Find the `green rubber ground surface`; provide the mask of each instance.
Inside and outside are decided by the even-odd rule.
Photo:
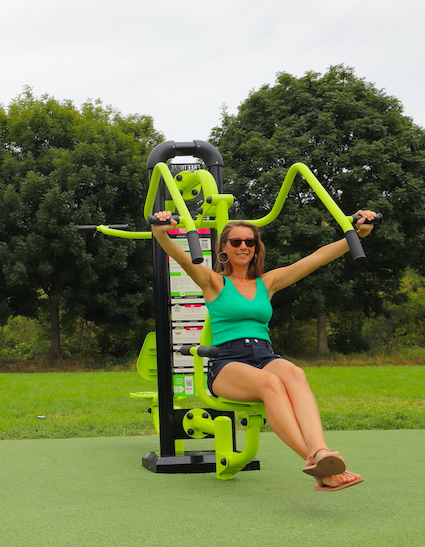
[[[261,470],[239,473],[233,481],[218,481],[214,474],[170,475],[152,473],[141,467],[141,456],[158,448],[158,437],[135,437],[0,441],[0,545],[11,547],[119,546],[180,547],[235,547],[291,546],[328,547],[335,546],[424,547],[425,540],[425,430],[386,430],[382,431],[337,431],[326,433],[330,448],[339,450],[346,459],[349,469],[360,472],[366,480],[362,484],[334,493],[312,491],[313,480],[301,472],[303,462],[270,433],[261,434],[260,452]],[[188,450],[212,448],[208,439],[188,446]]]

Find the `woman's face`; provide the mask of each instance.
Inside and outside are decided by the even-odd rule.
[[[231,228],[227,239],[238,238],[242,240],[241,244],[237,247],[233,247],[230,241],[227,241],[222,247],[222,251],[226,253],[231,263],[235,266],[248,266],[253,257],[254,257],[256,246],[248,247],[244,240],[248,239],[252,239],[255,237],[252,230],[250,228],[242,226],[236,226]]]

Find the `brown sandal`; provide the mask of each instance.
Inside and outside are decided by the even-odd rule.
[[[317,483],[318,484],[313,486],[313,489],[317,491],[326,491],[330,492],[340,490],[360,483],[364,481],[364,479],[362,478],[356,479],[350,482],[346,483],[333,487],[324,484],[323,482],[323,478],[316,478]],[[344,470],[343,474],[347,473]]]
[[[326,448],[322,448],[317,450],[314,454],[308,457],[306,461],[306,465],[303,469],[303,472],[319,479],[326,477],[343,473],[346,469],[345,462],[339,455],[337,452],[332,452]],[[315,463],[314,460],[317,454],[320,450],[325,450],[329,452],[329,454],[325,456]]]

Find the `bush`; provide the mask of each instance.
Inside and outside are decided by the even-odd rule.
[[[122,333],[112,333],[90,321],[86,321],[82,318],[77,318],[72,321],[67,319],[62,326],[61,341],[62,359],[87,360],[93,361],[98,368],[99,363],[107,363],[106,368],[119,361],[138,354],[142,345],[146,333],[122,329]],[[48,327],[35,319],[18,316],[9,320],[8,324],[0,328],[0,359],[33,360],[50,354],[49,334]],[[145,326],[147,330],[153,330],[153,321],[147,321]]]
[[[371,347],[375,349],[380,349],[384,347],[392,349],[414,347],[425,347],[425,279],[415,272],[409,269],[403,279],[399,294],[401,303],[396,304],[389,302],[385,303],[384,314],[378,317],[372,317],[366,321],[367,331],[367,336],[370,342]]]
[[[18,316],[10,319],[7,325],[3,326],[0,330],[0,358],[7,359],[33,359],[48,352],[49,348],[48,337],[46,332],[42,325],[33,319]]]

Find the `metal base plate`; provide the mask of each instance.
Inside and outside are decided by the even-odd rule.
[[[216,471],[215,455],[215,451],[186,451],[183,453],[177,453],[176,456],[162,456],[157,453],[149,452],[142,459],[142,465],[153,473],[167,473],[171,474],[182,473],[211,473]],[[255,470],[260,470],[260,461],[256,458],[244,467],[242,471]]]

